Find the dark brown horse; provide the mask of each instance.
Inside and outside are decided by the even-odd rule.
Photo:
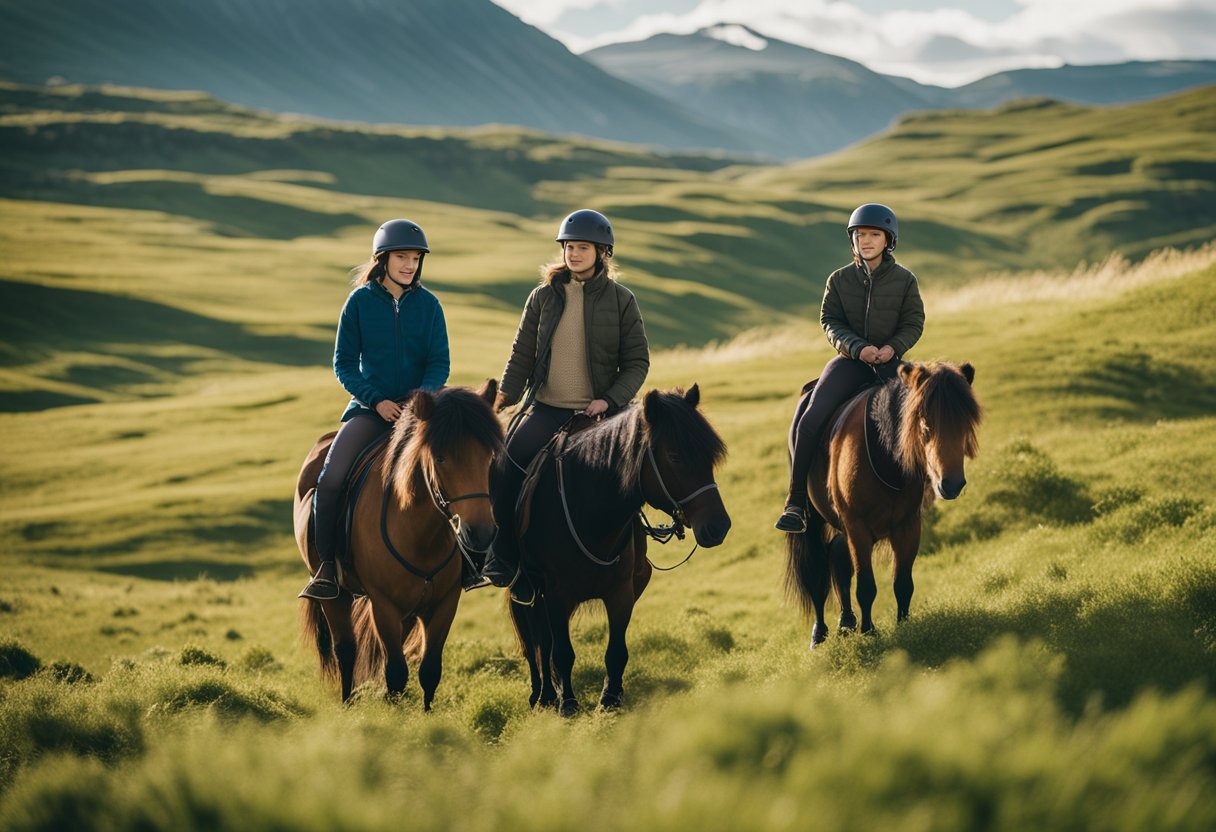
[[[606,675],[600,706],[613,709],[622,703],[624,670],[628,659],[626,632],[636,603],[650,579],[652,568],[646,557],[647,535],[637,519],[644,503],[666,512],[692,529],[698,546],[712,547],[723,543],[731,524],[714,480],[714,467],[725,456],[725,445],[698,408],[699,390],[695,384],[687,393],[650,391],[641,405],[634,405],[570,438],[559,456],[542,470],[532,497],[530,521],[521,541],[525,568],[535,577],[539,592],[533,608],[510,604],[517,634],[529,665],[532,689],[529,704],[544,707],[560,705],[562,715],[572,715],[580,706],[571,678],[575,657],[569,630],[570,615],[584,602],[601,598],[606,608],[609,630],[605,657]]]
[[[806,534],[787,534],[787,586],[806,612],[814,611],[811,649],[825,640],[828,630],[823,618],[829,580],[833,581],[841,608],[840,629],[853,630],[857,625],[850,601],[851,580],[855,571],[862,633],[873,630],[871,611],[877,590],[870,557],[875,543],[886,538],[894,552],[894,586],[898,622],[907,619],[914,587],[911,571],[920,546],[922,509],[936,497],[956,499],[965,485],[964,460],[978,452],[977,431],[983,412],[973,392],[974,367],[945,363],[901,364],[896,378],[854,397],[839,410],[822,439],[807,481],[811,504]],[[790,433],[808,402],[808,391],[800,401]]]
[[[413,395],[358,494],[351,519],[349,560],[340,566],[342,593],[333,601],[301,601],[302,634],[316,646],[324,675],[339,677],[344,702],[356,686],[383,673],[391,697],[403,693],[409,675],[404,653],[421,660],[417,673],[424,693],[424,707],[429,710],[442,672],[442,651],[460,599],[462,558],[466,552],[485,552],[497,532],[489,502],[489,472],[493,457],[502,449],[503,431],[491,408],[498,387],[491,379],[476,393],[464,388],[445,388],[434,394],[419,391]],[[332,433],[322,438],[307,457],[296,488],[296,539],[310,574],[319,565],[308,526],[313,491]],[[356,599],[351,591],[366,593]]]

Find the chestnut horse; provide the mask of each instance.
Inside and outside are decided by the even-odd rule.
[[[491,407],[497,392],[497,383],[490,379],[475,393],[465,388],[446,388],[434,393],[414,392],[378,457],[374,458],[364,486],[357,494],[350,525],[350,558],[345,565],[339,558],[342,592],[333,601],[302,600],[301,624],[304,637],[315,645],[324,676],[339,676],[343,701],[349,700],[354,687],[383,673],[391,698],[403,694],[409,675],[404,653],[421,660],[417,673],[429,711],[442,671],[442,653],[461,595],[462,556],[487,550],[497,530],[489,502],[489,473],[493,457],[503,449],[503,430]],[[332,433],[318,441],[301,471],[295,495],[295,532],[300,551],[311,574],[319,562],[309,531],[312,494]]]
[[[831,579],[841,608],[839,627],[846,631],[857,627],[849,596],[855,571],[862,633],[873,631],[871,612],[877,590],[870,557],[876,541],[888,539],[894,554],[894,593],[897,604],[897,622],[907,619],[914,587],[911,571],[920,546],[922,510],[937,496],[949,500],[957,498],[965,485],[964,460],[978,453],[977,431],[983,412],[973,392],[974,367],[938,362],[926,364],[902,363],[895,378],[861,393],[841,407],[826,430],[808,476],[808,528],[805,534],[788,534],[786,585],[805,612],[814,611],[811,648],[823,642],[828,633],[823,610]],[[804,390],[790,431],[791,448],[797,421],[808,404],[809,390]]]
[[[725,444],[698,409],[699,389],[695,384],[687,392],[650,390],[640,405],[632,405],[568,439],[562,451],[540,473],[530,502],[530,519],[521,540],[523,563],[538,589],[535,606],[510,605],[520,644],[529,666],[532,689],[529,701],[533,707],[557,707],[569,717],[581,707],[571,679],[575,657],[569,630],[570,616],[579,605],[594,598],[604,601],[608,620],[608,642],[605,656],[606,678],[599,705],[612,709],[622,703],[624,670],[629,657],[625,637],[635,604],[651,578],[652,568],[646,557],[646,534],[638,519],[644,503],[672,515],[681,528],[690,525],[699,546],[712,547],[722,543],[732,525],[714,480],[714,468],[725,456]]]

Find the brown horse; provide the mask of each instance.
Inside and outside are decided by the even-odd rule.
[[[978,453],[977,431],[983,412],[973,393],[974,368],[969,364],[957,365],[944,363],[902,364],[894,379],[857,395],[837,412],[822,440],[807,480],[811,506],[806,534],[787,534],[787,587],[806,612],[814,611],[811,648],[823,642],[829,632],[823,618],[829,580],[833,581],[841,608],[840,629],[849,631],[857,627],[849,596],[855,571],[862,633],[873,631],[871,612],[877,590],[870,557],[875,543],[886,538],[894,552],[894,592],[897,603],[897,622],[907,619],[914,587],[911,571],[920,546],[922,510],[937,496],[950,500],[959,496],[965,484],[964,460]],[[808,402],[810,392],[805,390],[791,427],[791,448],[797,422]]]
[[[529,666],[532,689],[529,701],[532,706],[559,706],[554,674],[560,687],[560,712],[571,716],[580,706],[571,678],[575,657],[569,630],[570,615],[584,602],[600,598],[606,607],[609,630],[605,658],[606,678],[599,705],[608,709],[622,704],[623,676],[628,657],[625,635],[636,603],[650,579],[652,568],[646,557],[646,533],[637,518],[644,503],[671,514],[679,525],[690,525],[699,546],[712,547],[722,543],[732,525],[714,481],[714,468],[725,455],[725,445],[698,408],[699,390],[695,384],[687,393],[650,391],[640,406],[634,405],[568,439],[563,451],[541,471],[532,496],[530,520],[521,540],[523,563],[539,589],[533,608],[510,604],[517,635]]]
[[[333,601],[302,600],[301,631],[315,645],[324,675],[340,677],[343,701],[348,701],[355,686],[383,673],[390,697],[402,695],[409,676],[404,653],[421,660],[417,674],[424,693],[424,708],[429,710],[442,672],[442,651],[460,599],[462,556],[487,550],[497,530],[489,502],[489,472],[493,457],[502,449],[503,431],[491,408],[497,392],[496,382],[489,380],[475,393],[465,388],[445,388],[434,394],[416,391],[395,425],[356,498],[351,518],[349,562],[339,565],[343,590]],[[311,574],[319,562],[309,531],[312,494],[332,433],[321,439],[307,457],[296,488],[296,541]],[[352,592],[366,593],[356,599]]]

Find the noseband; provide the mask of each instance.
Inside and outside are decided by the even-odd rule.
[[[673,506],[673,510],[669,512],[677,524],[684,526],[690,525],[684,511],[684,506],[690,503],[700,495],[710,490],[718,490],[717,482],[711,482],[697,489],[680,501],[672,496],[664,481],[654,456],[651,446],[647,445],[646,452],[660,487],[664,495]],[[641,490],[641,482],[639,477],[639,490]]]

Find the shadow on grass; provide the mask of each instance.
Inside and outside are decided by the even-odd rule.
[[[253,576],[257,571],[250,565],[225,561],[196,559],[183,559],[101,565],[93,567],[97,572],[162,581],[180,581],[204,578],[222,582],[234,581]]]
[[[888,627],[885,648],[862,650],[861,662],[871,665],[891,646],[906,651],[913,662],[937,667],[954,658],[972,659],[1007,633],[1023,639],[1037,639],[1066,658],[1058,696],[1063,708],[1078,715],[1096,694],[1106,707],[1124,707],[1144,688],[1175,692],[1197,682],[1210,691],[1216,690],[1216,567],[1192,562],[1140,584],[1125,583],[1100,592],[1086,586],[1045,587],[1038,583],[1024,592],[1024,597],[1005,609],[948,608],[925,611],[897,629]]]

